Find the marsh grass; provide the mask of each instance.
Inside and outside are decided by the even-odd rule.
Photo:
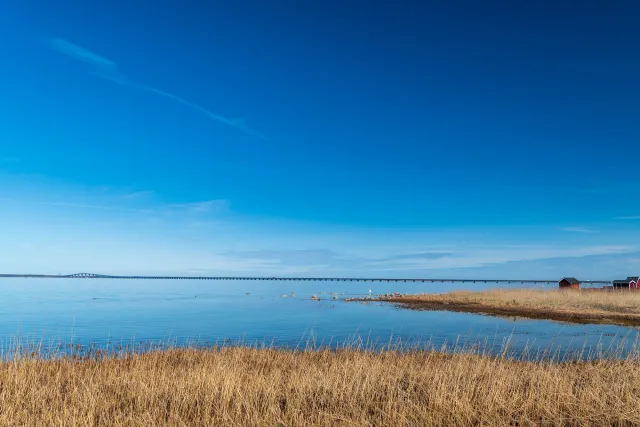
[[[470,343],[427,348],[390,342],[388,346],[373,347],[364,340],[332,348],[324,347],[315,348],[308,340],[296,349],[280,349],[259,345],[213,345],[207,348],[161,346],[140,352],[128,347],[74,351],[50,349],[43,353],[44,346],[33,343],[8,349],[0,366],[0,425],[32,425],[237,426],[366,426],[521,425],[640,425],[640,352],[637,346],[623,355],[618,347],[562,356],[553,349],[515,357],[506,341],[501,352],[492,356],[486,346]]]
[[[640,326],[640,291],[572,290],[495,289],[487,291],[476,292],[460,291],[441,294],[422,294],[381,297],[380,300],[398,303],[407,308],[420,309],[437,309],[454,311],[479,312],[490,314],[519,316],[535,318],[544,318],[582,323],[604,323]]]

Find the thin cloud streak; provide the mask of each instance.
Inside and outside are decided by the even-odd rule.
[[[49,47],[53,50],[74,59],[88,64],[92,67],[91,74],[122,85],[128,86],[149,92],[170,99],[201,113],[210,118],[242,131],[248,134],[263,140],[267,140],[265,135],[254,129],[247,127],[242,120],[227,118],[214,113],[198,105],[177,96],[150,86],[133,82],[125,75],[120,72],[116,63],[60,38],[49,38],[46,42]]]
[[[467,250],[463,249],[455,252],[450,256],[437,259],[389,259],[368,264],[370,269],[395,271],[451,269],[495,266],[508,263],[557,259],[582,258],[592,256],[617,255],[636,252],[637,246],[620,246],[597,246],[568,248],[552,247],[533,247],[521,250],[515,250],[507,248],[475,250]]]
[[[386,257],[376,258],[358,253],[347,254],[328,249],[318,250],[264,250],[228,251],[217,254],[228,259],[241,259],[256,264],[274,263],[279,266],[300,268],[305,274],[317,273],[310,269],[304,271],[304,267],[323,265],[322,271],[348,271],[358,274],[377,274],[387,272],[398,272],[403,273],[421,271],[449,271],[476,268],[488,268],[517,263],[543,261],[629,254],[635,252],[639,248],[632,246],[591,246],[574,248],[546,247],[533,247],[516,250],[506,247],[476,250],[468,249],[460,249],[432,256],[430,252],[401,255],[390,255]]]
[[[565,232],[578,233],[586,233],[590,234],[594,233],[598,233],[598,231],[596,230],[580,227],[566,227],[561,230]]]
[[[175,204],[169,205],[170,208],[179,210],[184,211],[188,213],[196,215],[201,214],[220,213],[224,212],[228,210],[230,206],[230,202],[228,200],[220,199],[210,200],[198,202],[179,204]]]
[[[58,202],[40,201],[36,203],[45,205],[67,207],[87,209],[107,210],[124,211],[131,212],[150,213],[154,211],[147,209],[140,209],[117,207],[113,207],[97,205],[80,204],[74,203],[62,202]]]
[[[36,201],[35,203],[42,205],[74,208],[81,209],[103,210],[127,212],[151,213],[171,215],[176,213],[194,215],[199,215],[218,214],[223,213],[229,209],[230,203],[228,200],[207,200],[207,201],[179,204],[158,205],[153,208],[131,208],[119,206],[112,206],[93,204],[74,203],[70,202],[44,201]]]
[[[100,56],[60,38],[50,38],[48,41],[49,46],[53,49],[77,60],[88,63],[95,66],[112,70],[114,73],[118,73],[117,64],[105,58]]]
[[[119,196],[123,199],[128,200],[132,200],[147,199],[152,198],[156,196],[156,192],[149,190],[141,190],[143,191],[138,191],[126,194]]]
[[[634,215],[632,216],[627,216],[617,217],[614,219],[621,220],[640,220],[640,215]]]
[[[141,85],[133,83],[128,83],[129,85],[166,97],[202,113],[203,114],[213,119],[234,127],[260,139],[267,140],[267,138],[261,133],[248,127],[239,119],[230,119],[220,116],[205,109],[204,108],[171,94],[145,85]]]

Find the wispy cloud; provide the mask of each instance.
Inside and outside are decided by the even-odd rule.
[[[421,252],[423,253],[408,254],[404,254],[392,256],[388,257],[387,260],[430,260],[441,259],[455,254],[452,252]]]
[[[267,139],[262,133],[245,125],[242,119],[232,119],[221,116],[180,97],[147,85],[134,82],[130,80],[127,76],[120,72],[116,63],[98,55],[88,50],[60,38],[47,38],[46,43],[52,50],[70,57],[78,61],[86,63],[91,67],[90,72],[97,76],[113,82],[119,84],[150,92],[172,100],[199,112],[212,119],[233,127],[255,137],[265,140]]]
[[[222,213],[229,209],[231,203],[227,200],[219,199],[215,200],[211,200],[190,203],[180,204],[173,204],[168,207],[174,210],[178,210],[186,212],[190,214],[198,215],[205,214]]]
[[[574,259],[597,256],[621,255],[634,252],[638,248],[629,246],[593,246],[576,248],[544,247],[525,247],[518,249],[503,247],[491,249],[461,249],[448,252],[426,252],[401,255],[391,255],[387,257],[373,257],[360,254],[345,254],[327,250],[277,250],[229,251],[218,254],[229,259],[242,259],[258,265],[267,264],[277,266],[296,267],[300,271],[307,273],[318,273],[336,271],[345,271],[375,276],[389,272],[397,273],[406,272],[450,271],[462,269],[484,268],[516,263],[554,260],[559,259]]]
[[[103,204],[82,203],[58,201],[35,201],[36,204],[51,206],[56,206],[70,208],[100,210],[126,212],[151,213],[163,216],[163,215],[172,216],[178,215],[182,216],[187,215],[201,216],[219,214],[227,211],[231,203],[227,200],[208,200],[196,202],[180,204],[164,204],[160,203],[148,204],[141,206],[134,206],[120,203],[111,205]],[[145,197],[146,192],[128,194],[121,197],[123,201],[135,201]]]
[[[69,207],[73,208],[88,209],[103,210],[120,211],[135,212],[146,213],[150,213],[154,211],[150,209],[141,209],[121,207],[108,206],[98,205],[84,204],[63,202],[47,201],[38,201],[37,204],[53,206]]]
[[[598,233],[598,231],[596,230],[591,229],[582,227],[566,227],[561,229],[561,230],[565,232],[576,233]]]
[[[593,246],[591,247],[569,248],[551,247],[533,247],[516,250],[512,248],[478,249],[462,249],[439,259],[410,258],[404,259],[391,258],[384,260],[375,260],[365,265],[367,271],[382,271],[397,272],[408,271],[451,270],[494,267],[516,263],[540,261],[545,262],[558,259],[575,259],[596,256],[618,255],[631,253],[638,248],[627,246]]]
[[[144,200],[152,198],[156,196],[156,192],[149,190],[144,190],[140,191],[137,191],[121,195],[120,197],[125,200]]]
[[[621,220],[640,220],[640,215],[633,215],[631,216],[625,216],[617,217],[614,219]]]
[[[50,47],[77,60],[84,62],[96,67],[106,70],[115,75],[119,73],[117,68],[117,64],[88,50],[73,44],[63,39],[54,37],[47,39]]]

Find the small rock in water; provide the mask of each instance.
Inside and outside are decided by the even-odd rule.
[[[320,299],[318,296],[314,295],[310,298],[313,300],[319,301]]]
[[[250,292],[246,292],[247,297],[249,294],[250,296]]]

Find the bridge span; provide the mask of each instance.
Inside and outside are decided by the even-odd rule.
[[[239,276],[151,276],[117,275],[105,275],[90,273],[76,273],[67,275],[9,274],[0,274],[0,278],[36,278],[59,279],[111,279],[134,280],[205,280],[228,281],[299,281],[318,282],[322,281],[327,282],[403,282],[408,283],[412,282],[417,283],[479,283],[524,284],[557,284],[560,280],[532,279],[485,279],[425,278],[372,278],[350,277],[261,277],[249,276],[245,277]],[[580,283],[587,285],[610,284],[612,280],[584,280]]]

